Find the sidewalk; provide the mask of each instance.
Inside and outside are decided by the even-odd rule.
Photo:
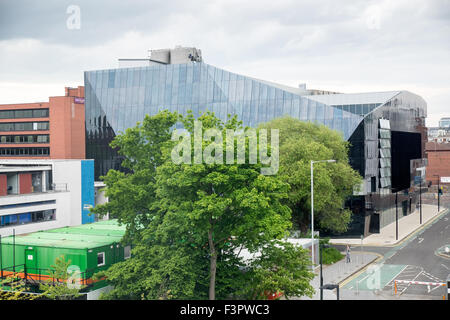
[[[338,284],[365,267],[379,257],[377,254],[353,251],[351,254],[351,263],[346,263],[345,257],[341,260],[331,265],[323,267],[323,284]],[[292,298],[299,300],[320,300],[320,281],[319,268],[314,272],[318,275],[311,281],[311,284],[314,288],[316,292],[312,298],[304,297]],[[323,300],[336,300],[336,290],[323,290]]]
[[[381,229],[379,234],[373,234],[363,239],[362,244],[364,246],[391,246],[399,243],[415,231],[437,217],[444,213],[447,209],[442,207],[438,215],[437,210],[437,206],[431,205],[423,204],[422,209],[422,224],[420,224],[420,210],[416,209],[413,213],[398,220],[398,231],[399,235],[398,240],[395,239],[396,235],[396,223],[394,222]],[[337,245],[361,245],[361,238],[353,238],[351,239],[331,239],[329,243]]]

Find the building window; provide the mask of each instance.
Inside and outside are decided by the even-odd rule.
[[[45,108],[41,108],[39,109],[30,109],[8,110],[0,110],[0,119],[10,119],[29,118],[45,118],[49,116],[49,109]]]
[[[35,147],[31,147],[27,148],[26,147],[22,148],[0,148],[0,157],[11,156],[28,156],[37,156],[41,157],[50,155],[48,147],[39,148]]]
[[[8,227],[16,225],[22,225],[32,223],[51,221],[56,220],[55,208],[50,210],[47,210],[32,212],[16,214],[9,215],[5,215],[0,217],[0,227]]]
[[[125,246],[124,249],[124,259],[129,259],[131,256],[131,246]]]
[[[0,142],[1,144],[12,143],[16,144],[29,143],[49,143],[49,135],[0,135]]]
[[[103,252],[101,252],[97,254],[97,266],[101,266],[105,265],[105,253]]]
[[[22,122],[4,123],[0,123],[0,131],[30,131],[45,130],[49,130],[49,123],[48,121],[46,122]]]

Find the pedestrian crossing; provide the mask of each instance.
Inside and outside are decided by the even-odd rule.
[[[417,294],[418,293],[426,294],[438,289],[440,286],[425,286],[421,284],[415,284],[404,282],[398,282],[395,284],[395,280],[426,282],[441,283],[444,281],[438,278],[427,272],[421,267],[417,266],[407,265],[404,269],[385,286],[384,290],[389,290],[395,293],[395,286],[397,290],[397,295],[405,294],[407,290],[412,291]]]

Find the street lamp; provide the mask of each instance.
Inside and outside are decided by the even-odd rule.
[[[416,168],[418,169],[416,170],[421,172],[420,178],[419,191],[420,210],[420,224],[422,224],[422,182],[423,178],[421,177],[426,176],[423,173],[423,171],[426,169],[423,167],[421,168]]]
[[[395,197],[396,213],[396,240],[398,240],[398,190],[395,191],[396,197]]]
[[[440,185],[440,175],[432,175],[438,177],[438,214],[440,210],[440,192],[441,194]]]
[[[314,188],[313,173],[314,163],[319,163],[323,162],[332,163],[336,162],[336,160],[331,159],[329,160],[324,160],[312,161],[312,159],[310,163],[311,169],[311,234],[312,244],[311,242],[312,267],[314,270],[314,194]]]
[[[419,193],[420,209],[420,224],[422,224],[422,179],[420,179],[420,183],[419,188],[420,189]]]

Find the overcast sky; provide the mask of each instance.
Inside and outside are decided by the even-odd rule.
[[[337,1],[333,0],[272,0],[244,1],[240,0],[200,1],[193,0],[175,1],[144,0],[140,1],[106,0],[75,1],[55,0],[0,0],[0,104],[26,102],[47,101],[49,96],[64,95],[64,86],[83,85],[83,71],[118,67],[117,58],[144,58],[150,49],[172,48],[178,45],[200,47],[205,62],[236,73],[293,86],[306,82],[308,88],[323,89],[348,93],[374,91],[407,90],[422,96],[428,103],[428,125],[436,125],[440,117],[450,116],[450,0]],[[77,7],[80,11],[79,20],[75,17]]]

